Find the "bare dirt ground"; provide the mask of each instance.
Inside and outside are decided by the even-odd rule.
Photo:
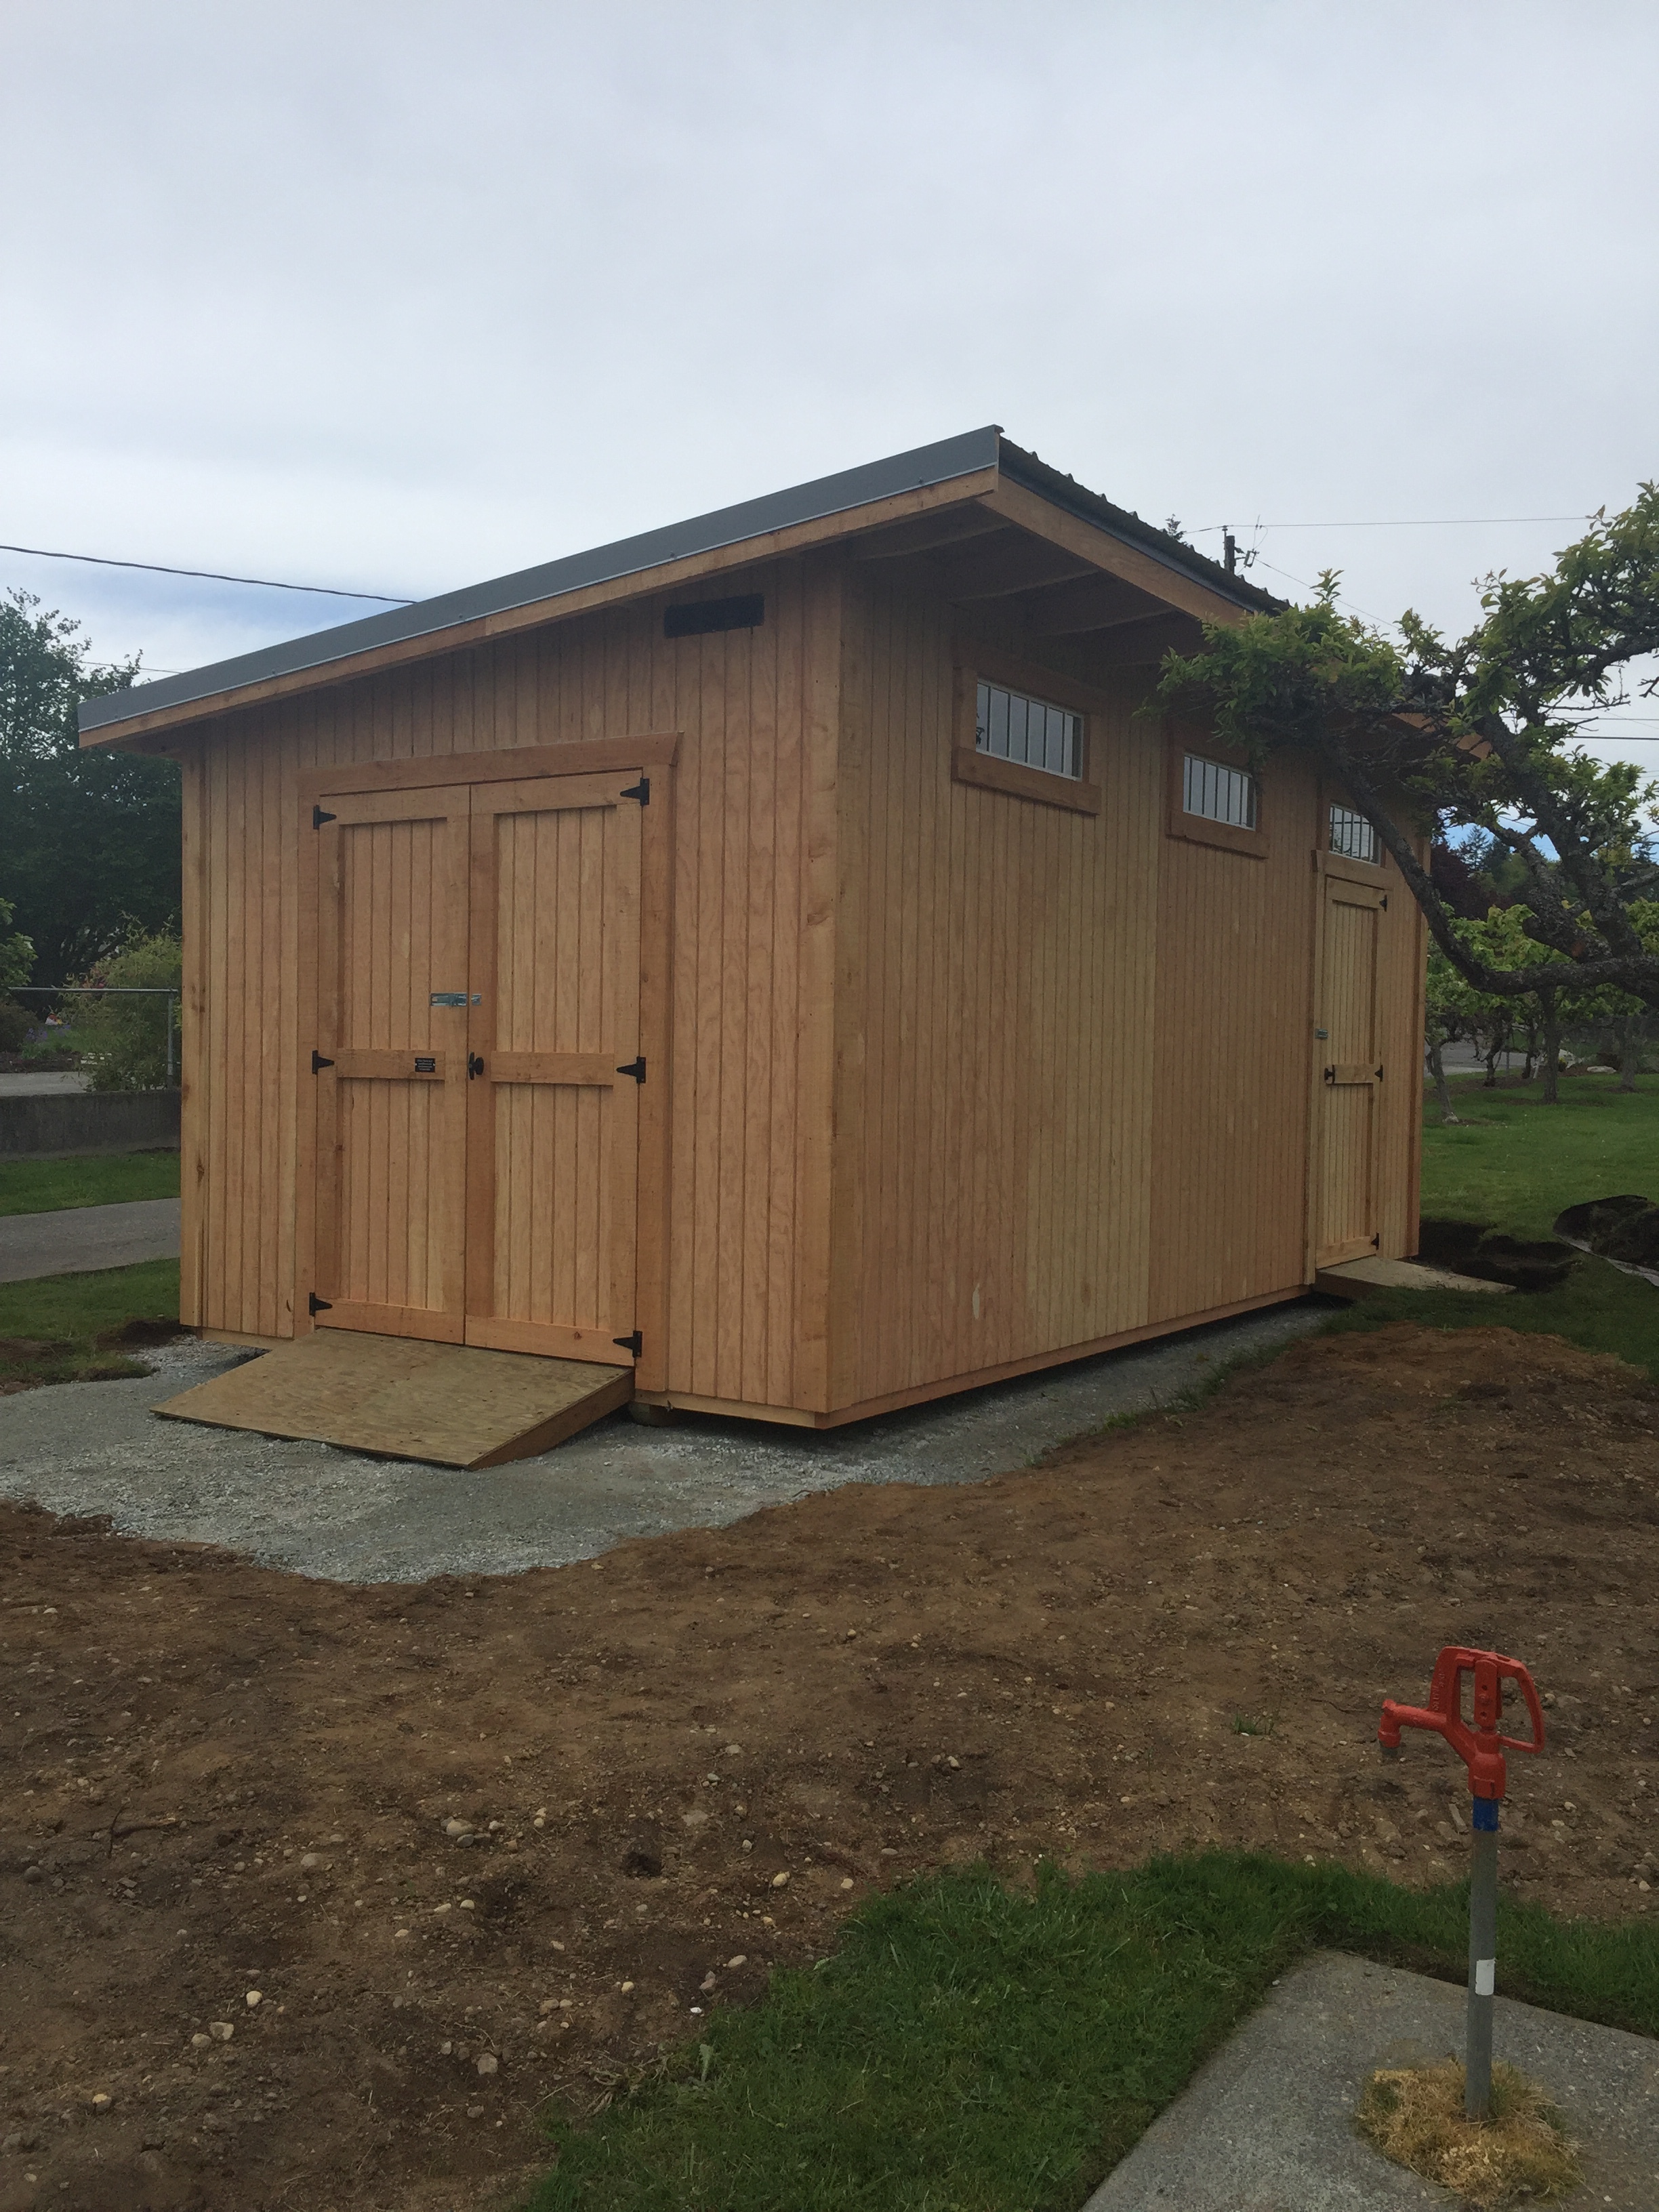
[[[631,1543],[599,1562],[497,1579],[348,1588],[254,1568],[224,1553],[113,1538],[95,1525],[0,1508],[0,2208],[441,2212],[504,2201],[537,2161],[536,2111],[559,2094],[585,2104],[717,2005],[753,1999],[773,1965],[821,1956],[848,1906],[927,1866],[983,1857],[1015,1877],[1045,1853],[1080,1869],[1211,1840],[1347,1860],[1421,1882],[1459,1871],[1468,1834],[1462,1768],[1426,1740],[1383,1770],[1373,1742],[1381,1697],[1420,1698],[1443,1641],[1498,1646],[1530,1661],[1550,1701],[1550,1756],[1512,1761],[1504,1878],[1566,1914],[1645,1912],[1659,1890],[1650,1818],[1659,1739],[1659,1393],[1632,1370],[1547,1338],[1394,1330],[1301,1344],[1186,1418],[1164,1417],[1066,1447],[1043,1465],[965,1488],[848,1487],[708,1531]]]

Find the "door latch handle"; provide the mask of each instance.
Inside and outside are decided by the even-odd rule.
[[[467,1063],[467,1072],[469,1079],[483,1075],[485,1069],[485,1060],[479,1055],[469,1053]]]

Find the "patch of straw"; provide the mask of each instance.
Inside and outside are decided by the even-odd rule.
[[[1541,2202],[1559,2197],[1579,2185],[1577,2149],[1543,2092],[1512,2068],[1500,2063],[1494,2066],[1489,2118],[1472,2123],[1464,2115],[1465,2072],[1462,2064],[1450,2058],[1437,2065],[1376,2071],[1366,2082],[1355,2120],[1359,2131],[1386,2156],[1457,2194],[1464,2203],[1487,2212],[1522,2201]]]

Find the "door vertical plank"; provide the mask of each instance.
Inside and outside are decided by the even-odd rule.
[[[469,922],[468,961],[465,974],[471,998],[465,1020],[468,1051],[485,1062],[485,1078],[474,1081],[463,1075],[462,1104],[466,1168],[465,1225],[465,1310],[470,1315],[493,1314],[495,1268],[495,1235],[497,1165],[496,1104],[491,1073],[501,1034],[497,872],[497,823],[487,787],[471,793],[469,835],[470,866],[466,897]]]
[[[336,1068],[327,1066],[315,1074],[315,1125],[316,1236],[313,1246],[312,1285],[320,1298],[331,1300],[340,1289],[345,1272],[342,1240],[346,1231],[343,1191],[340,1188],[341,1136],[338,1122],[342,1103]],[[340,982],[343,955],[340,835],[337,823],[315,830],[312,838],[313,879],[317,887],[314,1049],[322,1059],[336,1059],[341,1026]]]
[[[666,770],[652,776],[652,804],[638,811],[639,917],[637,1051],[646,1058],[648,1082],[637,1089],[635,1112],[635,1178],[631,1213],[633,1226],[633,1321],[643,1338],[635,1372],[641,1389],[663,1390],[668,1380],[667,1291],[671,1101],[670,1009],[675,778]]]

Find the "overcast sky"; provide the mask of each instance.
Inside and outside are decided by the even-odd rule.
[[[1091,0],[584,5],[514,0],[221,1],[4,0],[0,10],[0,172],[9,224],[0,268],[0,540],[422,597],[992,422],[1085,483],[1218,551],[1222,521],[1261,549],[1255,579],[1291,596],[1334,565],[1355,609],[1386,620],[1410,604],[1452,629],[1471,623],[1481,571],[1534,571],[1591,511],[1658,473],[1659,10],[1650,0]],[[366,605],[0,556],[0,577],[83,619],[97,653],[177,670],[372,610]],[[1659,702],[1634,701],[1604,750],[1658,763]],[[1456,527],[1361,527],[1441,517]]]

